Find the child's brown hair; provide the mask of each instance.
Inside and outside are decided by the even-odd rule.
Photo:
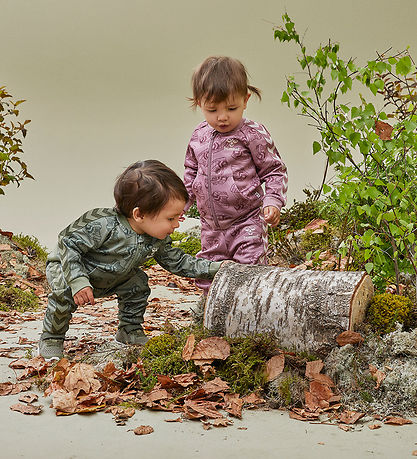
[[[248,84],[248,73],[244,65],[238,60],[230,57],[222,56],[210,56],[204,60],[194,72],[192,78],[192,86],[193,96],[190,100],[193,108],[200,104],[203,98],[211,102],[216,103],[225,101],[232,95],[236,94],[245,97],[249,92],[253,93],[261,100],[261,91],[257,88]]]
[[[144,161],[139,161],[129,166],[117,179],[114,189],[115,207],[117,211],[127,217],[131,217],[134,208],[138,207],[143,215],[157,215],[168,202],[171,198],[183,199],[185,204],[188,200],[188,193],[182,181],[176,173],[164,164],[157,160],[146,160]]]

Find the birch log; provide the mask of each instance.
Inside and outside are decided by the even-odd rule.
[[[217,273],[210,288],[205,306],[204,325],[218,335],[234,337],[257,333],[272,332],[277,336],[282,346],[297,351],[306,351],[322,354],[329,352],[336,344],[336,336],[346,330],[354,330],[355,326],[364,320],[366,308],[372,299],[374,292],[372,280],[365,272],[348,272],[301,270],[289,269],[270,266],[246,265],[227,263]]]

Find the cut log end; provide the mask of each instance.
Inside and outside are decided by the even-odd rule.
[[[371,302],[374,295],[374,286],[371,278],[369,275],[365,274],[360,281],[356,287],[353,293],[351,300],[350,309],[349,330],[354,331],[356,327],[364,321],[366,313],[367,308]]]

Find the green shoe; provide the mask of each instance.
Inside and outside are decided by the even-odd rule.
[[[41,356],[46,360],[44,361],[60,360],[63,356],[64,341],[60,339],[49,339],[41,338],[39,342],[38,353]]]
[[[116,342],[123,344],[138,345],[144,345],[149,339],[145,334],[142,329],[133,330],[128,333],[123,327],[117,331],[115,338]]]

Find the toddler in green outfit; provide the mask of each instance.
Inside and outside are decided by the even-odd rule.
[[[222,262],[213,262],[185,254],[181,249],[172,247],[170,235],[179,225],[179,221],[189,197],[182,181],[175,172],[157,160],[148,160],[133,163],[118,178],[114,188],[115,208],[98,208],[88,211],[59,234],[57,247],[48,257],[46,275],[52,290],[43,322],[43,330],[39,344],[39,354],[47,360],[58,360],[63,357],[64,340],[72,314],[81,304],[95,304],[94,298],[116,294],[118,301],[118,313],[119,323],[115,341],[126,344],[146,344],[147,338],[142,328],[149,292],[148,277],[141,267],[145,261],[152,257],[164,268],[175,274],[188,277],[212,279]]]

